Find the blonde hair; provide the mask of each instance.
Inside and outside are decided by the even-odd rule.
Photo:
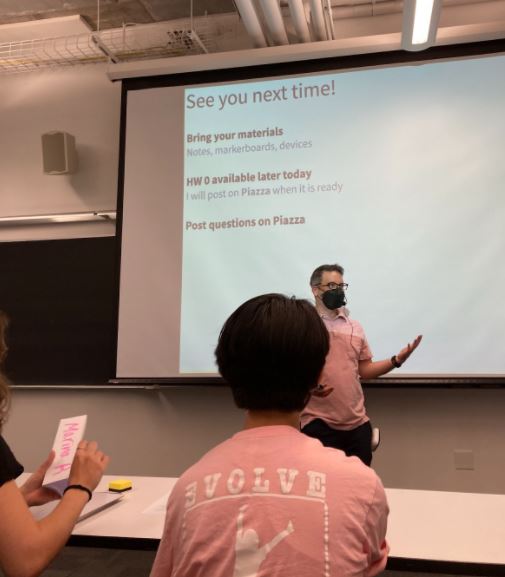
[[[1,370],[3,362],[6,356],[8,348],[6,342],[6,333],[9,322],[8,318],[3,311],[0,310],[0,433],[6,420],[10,405],[10,396],[9,383],[7,379],[3,374]]]

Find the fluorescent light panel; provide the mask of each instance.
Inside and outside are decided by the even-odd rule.
[[[427,48],[434,44],[436,38],[441,7],[441,0],[404,0],[404,6],[402,36],[402,48],[406,50],[415,51],[422,50]]]
[[[412,44],[423,44],[427,42],[429,34],[434,0],[416,0],[415,12],[412,39]]]

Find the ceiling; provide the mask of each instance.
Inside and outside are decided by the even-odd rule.
[[[209,53],[235,52],[258,47],[247,21],[240,18],[236,7],[248,0],[211,0],[0,0],[0,72],[27,71],[44,66],[58,66],[108,61],[115,65],[140,60]],[[276,50],[276,57],[287,50],[293,58],[302,51],[329,50],[332,54],[359,53],[400,48],[403,0],[303,0],[305,9],[319,1],[319,10],[331,4],[328,26],[332,27],[329,42],[317,42],[313,28],[308,39],[302,40],[291,13],[288,0],[250,0],[259,15],[269,49]],[[443,0],[436,43],[451,44],[489,39],[505,38],[505,0]],[[262,5],[280,3],[284,41],[276,41],[272,18]]]
[[[67,1],[55,0],[0,0],[0,25],[17,23],[50,18],[81,15],[90,26],[92,30],[97,30],[98,20],[98,5],[100,14],[99,22],[100,30],[119,28],[125,23],[143,24],[189,17],[193,5],[193,16],[201,16],[207,14],[219,14],[236,11],[233,0],[180,0],[74,0]]]
[[[126,24],[145,24],[199,16],[238,13],[234,0],[45,0],[0,0],[0,25],[37,21],[53,18],[80,15],[92,31],[119,28]],[[333,9],[333,19],[339,19],[343,17],[348,21],[368,15],[379,19],[384,14],[402,11],[403,0],[329,0]],[[442,16],[457,7],[463,18],[465,13],[471,18],[484,21],[496,18],[497,10],[504,14],[505,0],[443,0]],[[277,0],[282,7],[287,11],[288,0]],[[254,4],[258,5],[258,0],[250,0]],[[404,0],[409,3],[415,0]],[[0,43],[2,41],[0,28]]]

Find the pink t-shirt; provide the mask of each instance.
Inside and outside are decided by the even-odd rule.
[[[328,330],[330,339],[330,349],[327,356],[320,383],[334,389],[327,397],[318,397],[313,395],[301,415],[302,428],[315,419],[321,419],[334,429],[349,430],[356,428],[369,420],[364,405],[364,397],[358,370],[359,361],[372,359],[372,354],[361,324],[345,315],[343,309],[339,309],[339,315],[334,319],[330,319],[324,316],[322,318]]]
[[[325,447],[319,442],[288,426],[267,426],[241,431],[209,452],[178,479],[168,502],[164,532],[150,577],[330,577],[373,576],[385,568],[388,549],[385,539],[388,510],[384,489],[376,473],[355,457],[346,457],[342,451]]]

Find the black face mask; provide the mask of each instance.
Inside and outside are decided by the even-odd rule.
[[[321,298],[326,308],[330,310],[335,310],[343,306],[347,303],[345,294],[344,290],[340,288],[337,288],[324,292]]]

